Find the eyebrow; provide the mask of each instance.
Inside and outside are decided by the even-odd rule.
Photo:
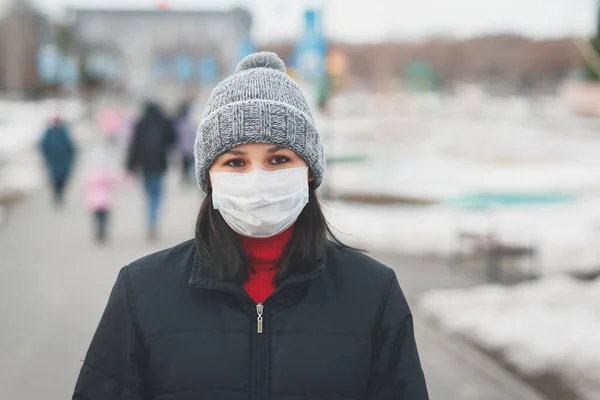
[[[237,156],[241,156],[246,155],[246,152],[239,150],[230,149],[225,153]],[[286,148],[279,146],[275,146],[270,148],[266,151],[269,153],[274,153]]]
[[[268,153],[274,153],[285,148],[282,147],[280,146],[275,146],[273,147],[269,149],[268,148]]]
[[[247,153],[243,152],[244,151],[230,149],[225,153],[228,154],[239,156],[245,155]]]

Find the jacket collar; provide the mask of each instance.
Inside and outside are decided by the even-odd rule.
[[[208,266],[203,264],[194,245],[193,265],[188,283],[190,287],[195,288],[213,290],[220,290],[250,298],[241,285],[235,282],[224,281],[217,279],[214,270]],[[324,259],[316,264],[314,268],[308,271],[291,275],[279,286],[274,294],[284,287],[301,283],[308,282],[324,273],[326,260]]]

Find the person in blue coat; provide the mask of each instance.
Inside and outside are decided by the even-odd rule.
[[[51,183],[54,197],[54,201],[57,206],[61,206],[64,201],[64,192],[70,177],[76,154],[76,149],[67,127],[60,117],[55,116],[45,131],[40,142],[40,150],[43,156]]]

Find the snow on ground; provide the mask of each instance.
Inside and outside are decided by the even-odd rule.
[[[493,99],[473,95],[469,98],[446,98],[436,103],[430,98],[425,98],[425,106],[402,107],[402,95],[390,100],[396,113],[384,112],[369,114],[353,110],[333,120],[317,119],[323,135],[328,156],[362,156],[363,162],[331,164],[326,171],[324,187],[336,196],[396,198],[438,204],[424,207],[378,207],[336,204],[330,217],[334,224],[368,247],[419,255],[426,254],[449,256],[457,249],[457,230],[466,230],[473,233],[488,233],[491,229],[504,243],[536,246],[540,252],[539,263],[543,274],[569,270],[580,272],[600,270],[600,167],[600,120],[572,116],[556,99],[544,98],[532,103],[523,98]],[[543,196],[559,195],[574,200],[560,205],[512,206],[486,211],[459,211],[450,204],[458,198],[480,194],[507,194]],[[350,109],[353,103],[369,104],[368,98],[359,96],[337,107]]]
[[[534,267],[542,276],[560,272],[587,273],[600,271],[600,198],[594,197],[572,204],[499,209],[490,211],[464,211],[438,205],[425,207],[381,206],[333,202],[326,204],[326,215],[331,224],[339,233],[340,238],[351,244],[369,249],[422,256],[436,256],[448,259],[459,250],[457,231],[485,234],[492,232],[503,244],[532,245],[539,250],[538,263]],[[518,268],[529,270],[530,264],[524,261]]]
[[[350,164],[333,167],[328,171],[327,183],[337,195],[354,196],[365,194],[373,196],[391,196],[422,201],[444,201],[458,196],[479,193],[560,193],[581,194],[600,193],[600,164],[579,162],[561,162],[537,164],[506,165],[502,166],[472,162],[465,160],[429,156],[417,157],[409,157],[388,163],[384,160],[391,158],[385,156],[372,164]]]
[[[439,200],[449,197],[477,192],[562,192],[579,193],[600,192],[600,138],[597,134],[600,124],[587,123],[571,117],[571,119],[549,127],[544,119],[516,120],[434,118],[407,121],[399,119],[374,122],[370,119],[361,122],[354,119],[335,121],[333,130],[324,133],[328,154],[335,156],[346,154],[362,155],[367,161],[359,164],[332,164],[327,171],[336,178],[329,182],[338,194],[352,194],[391,195],[428,200]],[[351,125],[362,132],[362,137],[357,133],[351,134]],[[336,129],[336,125],[349,127]]]
[[[589,282],[581,282],[562,276],[558,276],[511,287],[486,286],[465,290],[437,290],[425,294],[419,301],[419,308],[428,316],[439,322],[440,326],[450,334],[459,334],[483,348],[498,354],[526,377],[535,377],[547,373],[561,378],[577,391],[583,399],[596,400],[600,398],[600,313],[600,280]]]
[[[10,163],[0,169],[0,201],[6,198],[10,198],[19,197],[32,191],[40,185],[42,178],[42,170],[39,159],[35,153],[30,151],[13,158]]]

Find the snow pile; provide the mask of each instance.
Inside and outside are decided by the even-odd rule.
[[[358,164],[333,164],[328,166],[328,173],[336,178],[329,182],[338,194],[355,194],[366,193],[431,200],[440,200],[448,197],[476,192],[569,192],[574,194],[600,192],[600,164],[597,156],[600,152],[600,141],[594,134],[600,128],[592,124],[584,125],[577,119],[566,119],[564,127],[546,126],[544,120],[509,121],[497,120],[472,120],[441,117],[433,120],[372,119],[357,119],[339,120],[329,125],[324,136],[328,155],[362,154],[369,162]]]
[[[523,284],[512,287],[486,286],[464,290],[438,290],[427,293],[419,300],[419,307],[425,314],[439,322],[440,326],[450,334],[460,334],[481,347],[499,355],[526,377],[534,377],[547,374],[561,378],[584,399],[600,399],[600,319],[600,279],[593,282],[580,282],[564,277],[557,276],[532,283]]]
[[[600,198],[590,198],[574,204],[501,209],[493,211],[457,211],[441,205],[424,207],[380,206],[332,202],[325,205],[327,217],[343,241],[371,250],[400,253],[418,256],[430,255],[448,258],[458,251],[458,232],[462,231],[477,234],[493,233],[503,244],[535,246],[538,251],[539,272],[543,275],[566,271],[585,274],[600,270]],[[525,263],[519,267],[527,269],[531,266]]]
[[[12,162],[5,167],[0,169],[0,201],[7,199],[15,198],[31,192],[42,183],[43,175],[37,159],[32,155],[28,155]]]
[[[0,155],[5,161],[21,151],[32,146],[43,130],[45,121],[44,117],[40,115],[42,113],[37,105],[29,105],[23,104],[18,107],[14,105],[0,104],[0,135]]]
[[[394,107],[393,113],[343,111],[355,105],[375,104],[379,101],[377,96],[364,93],[356,93],[336,97],[334,104],[337,111],[335,119],[317,114],[317,125],[323,136],[328,156],[363,155],[368,161],[359,165],[345,164],[328,164],[328,173],[336,178],[329,182],[338,194],[355,195],[365,193],[372,195],[393,196],[423,200],[438,200],[462,194],[491,191],[512,192],[530,192],[548,191],[577,193],[600,192],[600,163],[597,156],[600,152],[600,142],[597,133],[600,128],[600,121],[570,115],[557,98],[541,98],[534,101],[522,97],[508,98],[484,97],[475,101],[481,112],[465,114],[464,96],[447,96],[439,99],[443,105],[424,114],[405,113],[403,107]],[[414,101],[420,101],[419,96],[397,93],[389,98],[412,96]]]

